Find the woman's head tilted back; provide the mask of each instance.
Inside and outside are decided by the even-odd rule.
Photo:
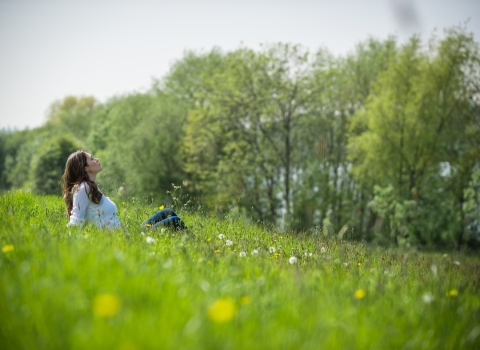
[[[73,193],[82,182],[86,182],[89,186],[88,196],[93,203],[99,204],[102,197],[102,194],[95,182],[91,180],[88,174],[87,169],[89,165],[88,160],[89,154],[82,150],[78,150],[70,155],[67,160],[63,177],[63,198],[65,202],[67,215],[70,216],[73,204]]]

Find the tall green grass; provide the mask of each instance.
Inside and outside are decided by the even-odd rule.
[[[180,213],[195,236],[174,231],[146,230],[139,225],[154,212],[156,208],[135,202],[117,202],[124,230],[100,231],[92,227],[66,228],[62,199],[17,192],[5,194],[0,202],[0,349],[350,349],[480,349],[480,263],[478,258],[455,253],[445,255],[381,249],[354,242],[326,239],[320,235],[296,236],[263,229],[234,218],[220,218],[186,212]],[[297,263],[289,264],[290,257],[296,257]]]

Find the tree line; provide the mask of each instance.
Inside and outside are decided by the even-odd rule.
[[[191,203],[228,215],[239,215],[261,223],[295,231],[307,231],[397,245],[480,245],[480,59],[478,43],[464,27],[448,28],[441,39],[434,36],[425,44],[416,35],[401,44],[394,36],[384,40],[368,39],[347,55],[334,56],[325,48],[312,53],[300,45],[283,44],[265,45],[259,51],[244,47],[226,53],[216,48],[206,52],[188,52],[174,64],[166,75],[156,81],[148,92],[117,96],[102,104],[91,97],[68,97],[52,104],[47,121],[37,129],[0,133],[0,187],[4,189],[23,188],[39,193],[60,194],[59,182],[67,155],[80,147],[99,157],[105,168],[100,180],[102,188],[109,187],[124,196],[166,198],[173,184],[188,194]]]

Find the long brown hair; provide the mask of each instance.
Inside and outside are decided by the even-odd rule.
[[[91,201],[99,205],[102,195],[95,181],[91,181],[85,169],[88,165],[87,160],[87,153],[83,150],[78,150],[70,155],[67,160],[63,177],[63,196],[66,206],[66,213],[69,218],[73,208],[73,193],[82,182],[88,183],[89,190],[87,194]]]

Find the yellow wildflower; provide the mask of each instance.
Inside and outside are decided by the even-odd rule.
[[[120,311],[121,307],[121,302],[119,298],[115,295],[111,294],[100,294],[95,297],[93,304],[93,311],[97,316],[104,317],[112,317]]]
[[[250,304],[252,300],[251,299],[249,296],[244,296],[240,298],[240,304],[245,305],[246,305]]]
[[[358,261],[357,266],[360,267],[361,265],[360,261],[359,263]]]
[[[146,224],[147,227],[151,227],[151,224]]]
[[[211,240],[211,238],[209,238],[208,237],[207,242],[210,242]]]
[[[158,208],[161,210],[163,210],[165,208],[164,205],[162,205]]]
[[[454,297],[458,296],[458,291],[455,289],[450,290],[448,293],[447,291],[447,296]]]
[[[216,253],[220,253],[220,250],[219,249],[215,249],[214,253],[215,252]]]
[[[357,299],[361,299],[365,297],[366,295],[366,294],[365,290],[361,289],[359,289],[355,291],[354,296]]]
[[[6,245],[2,247],[2,252],[5,253],[10,252],[14,250],[14,245],[9,244],[11,245]]]
[[[237,308],[233,300],[229,298],[223,298],[216,301],[209,306],[208,311],[209,316],[214,322],[221,323],[229,321],[236,315]]]

